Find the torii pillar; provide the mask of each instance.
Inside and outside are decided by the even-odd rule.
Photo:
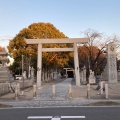
[[[40,42],[38,45],[38,51],[37,64],[37,87],[39,88],[41,85],[41,80],[42,66],[42,44]]]
[[[80,86],[80,79],[79,66],[78,53],[77,43],[74,43],[74,62],[75,74],[76,86]]]

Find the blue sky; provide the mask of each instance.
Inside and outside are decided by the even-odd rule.
[[[90,28],[106,34],[109,36],[114,35],[112,34],[120,35],[120,31],[119,33],[120,27],[120,0],[0,0],[0,45],[4,45],[8,44],[8,39],[14,37],[17,33],[18,35],[19,31],[33,23],[38,22],[49,22],[53,24],[53,25],[67,36],[71,38],[75,38],[82,37],[81,35],[81,31],[84,31]]]

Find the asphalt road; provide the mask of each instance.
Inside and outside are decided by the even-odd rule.
[[[0,120],[120,120],[120,107],[59,107],[55,108],[16,108],[0,109]]]

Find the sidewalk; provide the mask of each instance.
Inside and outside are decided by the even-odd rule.
[[[87,86],[85,85],[81,85],[80,87],[76,87],[75,85],[75,81],[70,78],[68,78],[64,80],[60,80],[56,82],[44,83],[43,83],[41,88],[39,89],[37,89],[37,96],[34,100],[33,95],[33,91],[32,87],[25,90],[24,89],[24,94],[19,96],[17,100],[15,99],[15,95],[14,93],[10,93],[0,97],[0,104],[4,104],[11,105],[14,107],[49,107],[66,106],[79,106],[86,105],[92,103],[90,104],[97,102],[104,101],[111,101],[111,99],[107,99],[107,100],[104,98],[104,94],[102,95],[98,94],[99,92],[97,89],[96,91],[97,85],[91,85],[91,99],[88,99],[87,96]],[[68,87],[72,82],[72,95],[73,96],[69,97],[68,92]],[[52,85],[55,84],[56,93],[54,98],[52,95]],[[118,100],[112,100],[112,101],[120,103],[120,102],[119,98]]]

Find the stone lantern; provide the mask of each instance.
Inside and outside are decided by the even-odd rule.
[[[8,60],[7,55],[8,57],[8,53],[4,50],[0,52],[0,63],[1,61],[0,68],[0,83],[9,82],[7,81],[14,80],[14,77],[13,79],[12,75],[6,65],[6,64]]]
[[[0,59],[1,63],[0,67],[5,68],[6,66],[6,64],[8,60],[7,55],[8,57],[8,53],[4,50],[0,52]]]

